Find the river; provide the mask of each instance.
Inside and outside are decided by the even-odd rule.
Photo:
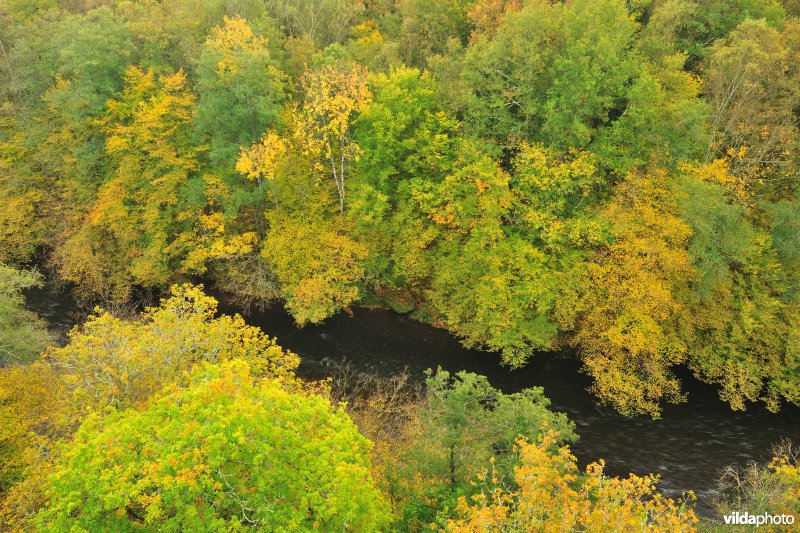
[[[440,366],[449,371],[465,370],[486,375],[495,387],[511,393],[533,385],[543,387],[555,410],[565,412],[575,422],[580,440],[571,447],[582,464],[602,458],[606,460],[606,472],[615,475],[656,473],[661,476],[660,488],[667,496],[676,497],[691,489],[698,495],[697,510],[701,515],[711,515],[710,504],[717,492],[717,481],[723,468],[732,464],[744,465],[749,461],[768,461],[774,444],[786,438],[800,443],[800,408],[786,407],[776,415],[759,406],[752,406],[745,412],[734,412],[718,398],[715,388],[702,383],[688,375],[683,376],[684,388],[689,394],[688,403],[666,406],[660,421],[645,417],[627,418],[596,404],[586,389],[590,383],[574,358],[552,353],[537,354],[525,368],[511,371],[500,365],[495,354],[465,349],[448,333],[387,310],[355,309],[352,317],[342,313],[319,325],[298,329],[289,315],[279,305],[262,312],[255,311],[245,316],[248,323],[259,327],[302,358],[300,373],[308,377],[323,377],[346,359],[356,370],[387,376],[405,369],[413,376],[421,378],[425,369]],[[75,323],[78,309],[69,296],[52,294],[43,289],[28,292],[28,306],[44,317],[56,332],[63,333]],[[221,310],[227,313],[237,312],[236,308],[223,304]]]

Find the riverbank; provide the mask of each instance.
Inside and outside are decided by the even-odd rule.
[[[407,370],[412,377],[421,379],[425,369],[440,366],[449,371],[465,370],[486,375],[493,385],[508,393],[532,386],[543,387],[555,410],[564,412],[575,422],[580,439],[572,448],[582,465],[603,457],[610,475],[655,473],[662,476],[660,487],[665,494],[674,498],[690,490],[698,495],[697,510],[700,515],[712,516],[711,502],[717,494],[717,479],[727,465],[769,460],[773,445],[784,439],[800,441],[800,409],[787,407],[776,415],[757,405],[744,412],[734,412],[718,398],[714,387],[701,383],[686,373],[682,378],[689,397],[686,404],[665,406],[662,420],[653,420],[647,417],[627,418],[597,404],[587,389],[591,382],[580,370],[579,362],[567,354],[540,353],[522,368],[512,371],[501,365],[497,355],[463,348],[456,338],[446,332],[389,310],[374,308],[354,308],[351,316],[342,312],[319,325],[297,328],[291,316],[279,305],[262,311],[254,309],[244,317],[248,323],[260,327],[285,347],[301,356],[300,373],[308,377],[323,377],[345,361],[358,371],[386,376]],[[28,293],[28,306],[46,319],[52,328],[62,333],[71,327],[83,312],[68,295],[52,294],[45,290],[35,290]],[[238,313],[241,309],[223,301],[220,309],[226,313]]]

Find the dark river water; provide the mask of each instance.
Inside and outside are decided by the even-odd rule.
[[[575,422],[580,440],[571,447],[582,464],[604,458],[607,473],[615,475],[656,473],[661,476],[660,488],[666,495],[676,497],[691,489],[698,495],[697,512],[710,516],[710,504],[717,492],[717,481],[723,468],[732,464],[744,465],[749,461],[768,461],[774,444],[786,438],[800,443],[800,409],[788,406],[775,415],[760,407],[751,407],[745,412],[734,412],[718,399],[715,389],[688,376],[683,381],[690,398],[687,403],[665,407],[662,419],[627,418],[596,404],[586,389],[590,383],[573,357],[541,352],[524,368],[512,371],[501,366],[495,354],[465,349],[449,334],[390,311],[355,309],[352,317],[342,313],[319,325],[298,329],[285,311],[278,306],[262,312],[254,312],[245,316],[248,323],[258,326],[278,340],[279,344],[302,356],[301,373],[308,377],[323,377],[345,360],[358,370],[385,376],[405,370],[421,378],[425,369],[440,366],[449,371],[465,370],[486,375],[494,386],[508,393],[532,386],[542,386],[555,410],[565,412]],[[63,332],[74,324],[77,308],[69,298],[38,290],[28,294],[28,305],[47,319],[53,329]],[[222,312],[238,312],[236,308],[222,304]]]

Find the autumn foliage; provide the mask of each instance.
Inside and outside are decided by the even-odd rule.
[[[237,360],[217,366],[207,365],[194,373],[185,387],[169,387],[144,410],[88,417],[49,477],[50,502],[33,520],[38,529],[55,531],[75,527],[87,530],[139,527],[152,530],[235,530],[248,527],[263,531],[288,530],[375,530],[386,524],[388,516],[381,496],[371,481],[368,459],[369,445],[343,411],[333,409],[325,398],[288,391],[275,380],[256,381],[245,362]]]
[[[536,531],[585,531],[589,532],[622,531],[695,531],[698,520],[691,510],[664,497],[655,490],[656,480],[653,476],[642,477],[631,475],[626,479],[610,478],[604,475],[602,462],[588,465],[584,474],[580,472],[568,447],[556,448],[555,434],[549,431],[535,444],[522,439],[518,441],[519,465],[515,469],[516,490],[509,490],[500,486],[492,463],[475,481],[481,485],[481,492],[470,500],[462,499],[457,511],[465,517],[449,521],[447,531],[481,532]]]
[[[216,303],[189,282],[204,283],[249,306],[281,302],[301,327],[365,303],[393,308],[452,332],[466,347],[490,351],[511,369],[558,350],[579,358],[597,399],[625,415],[659,417],[665,404],[686,401],[681,369],[716,387],[720,398],[736,411],[760,404],[773,411],[800,402],[800,167],[800,11],[795,0],[271,0],[8,0],[0,2],[0,389],[1,413],[14,428],[3,427],[0,475],[3,520],[31,518],[47,498],[42,490],[60,457],[55,441],[70,440],[89,412],[144,410],[168,387],[186,387],[198,365],[245,360],[254,379],[294,382],[292,394],[310,390],[293,376],[299,360],[238,317],[217,316]],[[178,286],[173,295],[130,320],[99,310],[60,347],[49,348],[29,367],[51,338],[23,307],[22,292],[41,283],[34,265],[90,308],[129,308]],[[459,496],[510,521],[520,505],[470,501],[456,460],[453,474],[406,475],[392,504],[395,515],[443,527]],[[592,470],[582,487],[565,481],[585,501],[607,487],[648,501],[649,480],[602,484]],[[450,463],[436,439],[408,447],[439,466]],[[623,514],[635,521],[651,510],[640,500]],[[562,509],[580,527],[605,524]],[[542,406],[533,393],[519,403]],[[486,431],[476,443],[500,438]],[[656,514],[673,510],[661,500]]]

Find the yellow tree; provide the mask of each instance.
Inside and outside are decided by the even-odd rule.
[[[37,179],[30,171],[23,170],[23,163],[34,155],[24,145],[24,136],[18,129],[18,122],[12,118],[13,109],[10,104],[0,104],[0,262],[9,262],[26,261],[35,253],[37,245],[40,244],[44,226],[42,219],[37,216],[37,209],[44,196]]]
[[[355,241],[339,228],[332,227],[331,221],[316,217],[302,217],[295,215],[272,219],[273,225],[266,239],[262,253],[273,267],[274,273],[281,285],[288,309],[299,324],[320,322],[355,301],[359,296],[358,283],[364,276],[363,262],[366,256],[366,251],[363,245]]]
[[[16,365],[0,368],[0,531],[22,531],[21,522],[46,503],[47,499],[42,488],[50,472],[57,442],[74,431],[77,421],[70,411],[67,393],[60,381],[59,371],[40,361],[26,365]]]
[[[681,331],[686,310],[677,297],[682,284],[696,276],[687,248],[692,229],[675,214],[677,207],[663,171],[652,171],[646,174],[631,174],[619,185],[604,213],[615,233],[615,242],[598,250],[586,269],[585,290],[579,307],[579,320],[573,341],[580,349],[586,369],[595,380],[593,390],[603,402],[610,404],[625,414],[647,413],[658,417],[661,400],[681,401],[683,397],[678,381],[669,368],[686,360],[686,348]]]
[[[344,124],[344,136],[334,142],[329,129],[323,138],[313,136],[321,131],[309,131],[307,109],[287,116],[292,136],[282,137],[272,130],[265,133],[259,142],[241,150],[236,169],[249,179],[258,182],[258,189],[266,183],[274,205],[266,214],[266,226],[260,257],[268,266],[270,281],[263,296],[284,298],[288,309],[299,324],[319,322],[355,301],[359,294],[358,284],[364,277],[365,247],[350,237],[352,226],[348,217],[342,216],[345,167],[339,165],[341,154],[335,150],[344,150],[346,166],[347,154],[355,144],[346,140],[348,126]],[[331,213],[331,205],[336,201],[333,191],[328,185],[324,162],[326,158],[331,162],[340,202],[338,212]],[[222,276],[224,284],[234,279],[229,268]],[[240,256],[258,269],[252,257],[248,260]]]
[[[70,332],[70,341],[65,347],[51,349],[44,354],[44,359],[53,367],[63,372],[62,380],[69,397],[79,410],[94,410],[106,405],[122,407],[139,404],[166,385],[182,378],[182,374],[194,365],[204,361],[214,363],[238,358],[248,361],[255,375],[291,379],[299,362],[296,355],[285,351],[259,329],[247,325],[240,315],[217,317],[217,301],[203,293],[201,287],[185,285],[173,287],[170,296],[162,301],[159,307],[148,309],[134,321],[121,320],[108,313],[97,312],[79,329]]]
[[[603,462],[589,464],[584,475],[579,471],[576,460],[567,446],[557,448],[556,434],[549,432],[536,445],[523,439],[518,440],[520,465],[515,468],[515,480],[519,488],[512,492],[504,489],[494,474],[494,463],[477,479],[483,489],[471,505],[463,497],[457,510],[462,516],[447,523],[446,531],[479,532],[539,531],[544,532],[581,531],[601,533],[607,531],[654,532],[685,532],[696,531],[697,519],[693,511],[681,503],[665,498],[656,491],[656,477],[651,475],[640,477],[632,474],[623,479],[606,477],[603,473]]]
[[[350,133],[351,123],[355,115],[368,107],[372,97],[367,81],[367,70],[363,66],[340,63],[309,71],[303,76],[302,83],[305,94],[305,100],[298,114],[295,133],[301,145],[308,155],[314,159],[323,161],[329,167],[335,184],[339,202],[339,210],[343,214],[345,206],[346,176],[349,164],[359,156],[359,146],[351,140]]]
[[[277,191],[278,162],[287,153],[288,143],[272,130],[263,135],[259,141],[248,148],[242,148],[241,153],[236,165],[236,170],[248,178],[257,182],[259,187],[264,179],[270,184],[272,191],[275,207],[279,208],[279,203]]]
[[[60,382],[60,374],[54,369],[41,361],[26,365],[13,365],[0,368],[0,500],[4,496],[8,489],[23,479],[25,469],[31,466],[68,427],[68,413],[66,392]],[[3,519],[0,517],[0,530],[3,526]]]
[[[111,164],[111,171],[100,187],[80,226],[56,253],[63,277],[94,292],[117,299],[126,299],[133,285],[164,286],[175,271],[182,271],[182,261],[192,246],[192,239],[181,238],[181,234],[195,231],[196,221],[181,199],[181,193],[198,172],[197,149],[193,144],[191,124],[194,114],[195,96],[187,89],[184,72],[157,77],[152,70],[144,71],[132,66],[126,73],[126,87],[119,99],[109,101],[103,124],[106,135],[106,153]]]
[[[728,156],[732,173],[744,179],[749,191],[765,182],[771,189],[784,187],[797,179],[796,148],[800,134],[796,113],[800,100],[800,92],[797,88],[800,75],[796,67],[800,50],[800,24],[796,21],[787,24],[781,33],[764,20],[746,20],[727,37],[712,45],[704,70],[705,90],[710,105],[712,139],[708,156]]]
[[[236,360],[245,361],[254,377],[280,383],[288,390],[314,390],[296,380],[294,372],[300,360],[296,355],[284,350],[258,328],[248,326],[240,316],[217,316],[217,301],[202,292],[201,287],[186,285],[173,287],[170,296],[164,299],[159,307],[147,309],[134,320],[123,320],[99,310],[82,327],[74,329],[66,346],[47,350],[41,359],[31,365],[0,368],[0,493],[11,486],[0,503],[0,531],[20,524],[47,501],[42,491],[54,460],[58,459],[59,448],[54,446],[55,441],[71,438],[78,425],[91,413],[102,415],[115,410],[136,409],[148,404],[153,394],[169,385],[185,384],[192,368],[205,363],[215,364]]]

